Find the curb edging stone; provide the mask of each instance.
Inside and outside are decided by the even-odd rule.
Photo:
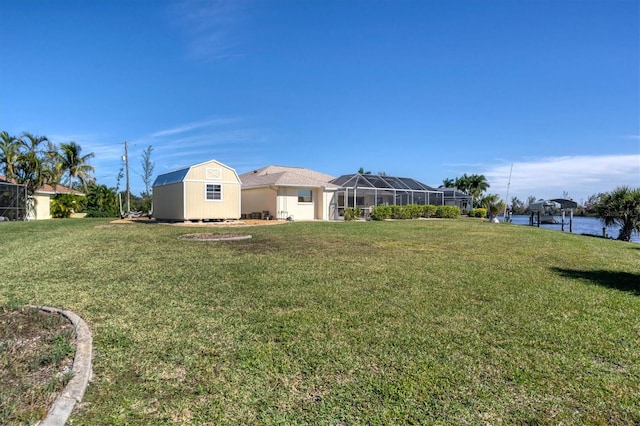
[[[76,349],[72,368],[73,376],[62,392],[58,396],[49,410],[44,420],[38,423],[39,426],[63,426],[69,417],[76,403],[81,401],[92,375],[92,337],[90,329],[84,320],[73,312],[45,306],[29,306],[46,312],[57,313],[62,315],[68,319],[75,327],[76,335]]]

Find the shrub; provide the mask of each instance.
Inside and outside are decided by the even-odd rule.
[[[422,217],[428,218],[431,217],[435,216],[437,209],[438,208],[434,205],[426,205],[422,206],[423,213],[422,211]]]
[[[350,221],[357,220],[361,215],[361,211],[360,207],[356,206],[355,208],[350,208],[352,207],[345,208],[344,213],[344,218],[346,221]]]
[[[403,206],[398,205],[384,206],[375,206],[371,208],[371,218],[375,220],[396,219],[415,219],[422,217],[456,218],[460,216],[460,208],[456,206],[415,205],[414,204]]]
[[[115,189],[109,188],[105,185],[91,185],[87,194],[87,205],[86,209],[87,217],[118,217],[120,213],[118,204],[117,195]]]
[[[380,205],[381,206],[376,206],[372,207],[371,214],[371,218],[375,220],[382,220],[389,219],[391,216],[391,208],[390,206]]]
[[[81,212],[83,208],[84,197],[71,194],[57,194],[51,202],[50,211],[52,218],[69,218],[73,212]]]
[[[485,208],[474,208],[469,211],[468,216],[471,217],[482,218],[486,217],[487,211],[487,209]]]
[[[404,216],[409,219],[416,219],[422,216],[423,214],[423,206],[418,205],[414,204],[411,204],[404,206]]]
[[[458,218],[460,215],[460,208],[457,206],[437,206],[436,213],[436,217],[441,218]]]
[[[404,206],[395,205],[391,205],[390,207],[391,211],[391,218],[394,219],[406,219],[407,217],[407,213],[404,207]]]
[[[90,209],[86,210],[86,217],[91,218],[98,218],[115,217],[119,217],[119,212],[115,210],[109,211],[100,210],[96,209]]]

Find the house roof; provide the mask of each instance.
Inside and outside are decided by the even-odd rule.
[[[239,175],[243,188],[253,188],[273,186],[307,187],[324,188],[338,188],[338,186],[331,183],[333,176],[300,167],[289,167],[283,166],[272,165]]]
[[[78,195],[85,195],[82,193],[74,190],[65,186],[58,184],[54,186],[49,184],[45,184],[34,192],[42,194],[63,194],[68,193]],[[0,174],[0,182],[5,182],[9,183],[16,184],[16,182],[12,180],[10,181],[6,179],[6,176]]]

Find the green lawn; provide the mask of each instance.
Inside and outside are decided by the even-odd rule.
[[[73,425],[202,423],[217,424],[532,424],[640,424],[640,245],[560,233],[541,229],[473,220],[334,223],[290,223],[274,226],[208,229],[146,224],[112,224],[105,220],[80,219],[0,224],[0,304],[46,305],[72,310],[85,319],[94,332],[94,378],[81,405],[72,415]],[[207,242],[179,239],[180,235],[197,232],[249,233],[253,239],[233,242]]]

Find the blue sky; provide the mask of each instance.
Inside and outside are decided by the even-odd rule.
[[[482,173],[488,178],[491,192],[506,197],[510,166],[514,164],[509,196],[551,198],[567,194],[578,201],[620,185],[640,186],[640,1],[616,0],[287,1],[99,1],[0,0],[0,129],[16,135],[24,131],[44,135],[58,143],[74,140],[94,156],[97,181],[114,187],[126,140],[130,145],[131,183],[134,194],[143,191],[141,152],[151,144],[156,174],[215,158],[242,173],[271,164],[306,167],[335,176],[365,170],[415,178],[433,186],[464,173]]]

